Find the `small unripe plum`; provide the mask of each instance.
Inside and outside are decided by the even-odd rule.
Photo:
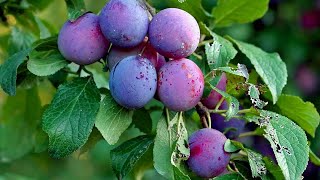
[[[202,72],[198,66],[192,61],[184,58],[179,60],[172,60],[168,62],[162,67],[158,73],[158,86],[157,93],[158,91],[158,96],[165,106],[174,111],[184,111],[188,110],[192,108],[199,102],[201,97],[203,93],[204,85],[204,78]]]
[[[224,172],[229,162],[230,158],[230,154],[224,151],[224,145],[227,139],[222,133],[214,129],[206,128],[197,131],[191,135],[189,139],[190,155],[189,159],[187,161],[188,166],[194,173],[200,177],[205,178],[211,178],[219,175]]]
[[[166,61],[165,61],[164,57],[157,53],[151,45],[145,41],[144,41],[137,46],[132,48],[128,48],[112,47],[109,53],[107,63],[108,61],[108,66],[110,70],[121,60],[129,56],[137,55],[141,53],[143,51],[142,55],[141,56],[145,58],[146,58],[152,62],[157,71],[163,66]]]
[[[214,109],[215,107],[218,103],[222,97],[222,95],[216,91],[214,90],[212,90],[208,96],[208,97],[202,99],[201,101],[206,107],[210,109]],[[225,73],[222,73],[221,78],[216,87],[217,88],[222,91],[226,91],[227,78]]]
[[[200,38],[200,30],[197,21],[188,13],[180,9],[174,8],[169,8],[161,11],[155,15],[151,22],[149,26],[149,36],[151,44],[160,54],[164,56],[169,58],[178,59],[186,57],[192,54],[196,49],[198,45]]]
[[[220,131],[220,132],[224,132],[229,129],[230,130],[226,133],[225,134],[226,137],[230,139],[234,139],[238,137],[240,133],[244,131],[245,125],[245,121],[240,119],[235,118],[231,118],[229,121],[225,121],[225,117],[222,116],[222,115],[214,113],[212,113],[211,116],[212,125],[211,127]],[[220,110],[226,110],[229,108],[225,100],[221,105]],[[230,129],[231,128],[233,129]]]
[[[147,59],[140,56],[129,56],[117,63],[110,73],[110,79],[109,83],[110,89],[111,94],[117,103],[126,108],[131,109],[137,109],[142,107],[146,104],[152,99],[155,94],[157,85],[157,74],[155,69],[152,63]]]
[[[99,20],[102,31],[105,36],[113,45],[121,47],[132,47],[136,46],[141,43],[144,39],[146,35],[148,30],[149,20],[147,11],[144,5],[141,1],[137,0],[110,0],[102,10],[99,16]]]
[[[62,55],[68,60],[80,65],[84,65],[91,64],[97,61],[105,56],[108,50],[109,42],[105,38],[102,33],[99,24],[98,17],[94,14],[90,13],[86,13],[73,22],[69,21],[65,23],[60,31],[58,38],[58,47]]]

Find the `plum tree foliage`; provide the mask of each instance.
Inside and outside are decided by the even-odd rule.
[[[315,136],[315,130],[319,124],[320,116],[312,104],[297,97],[282,94],[282,90],[287,81],[287,68],[278,53],[268,53],[255,46],[235,39],[229,36],[221,36],[215,33],[223,31],[222,27],[251,22],[263,16],[268,9],[268,0],[245,0],[240,3],[235,0],[200,1],[156,0],[109,0],[98,15],[86,10],[84,0],[66,0],[69,18],[58,32],[51,33],[48,24],[36,18],[31,22],[37,26],[40,36],[30,35],[25,37],[25,42],[15,41],[17,48],[0,67],[0,85],[7,94],[25,98],[22,102],[10,97],[4,107],[19,103],[27,104],[23,112],[17,110],[14,115],[18,120],[9,117],[11,111],[7,113],[0,110],[0,137],[7,137],[16,128],[27,126],[29,131],[16,131],[14,137],[37,137],[37,140],[28,140],[28,147],[22,148],[27,142],[19,143],[19,138],[14,138],[15,154],[11,154],[7,139],[0,146],[0,161],[12,161],[20,158],[36,149],[39,152],[48,151],[51,156],[58,159],[88,151],[99,141],[106,141],[111,145],[115,145],[123,133],[132,127],[138,128],[143,135],[130,139],[110,151],[111,163],[115,174],[120,180],[129,174],[135,178],[140,180],[146,170],[153,167],[161,175],[168,179],[192,179],[209,178],[226,179],[230,178],[249,179],[255,178],[268,179],[300,179],[307,166],[309,155],[308,141]],[[276,162],[271,161],[260,153],[251,150],[250,136],[259,136],[269,141],[268,146],[272,148]],[[52,102],[42,108],[36,91],[42,79],[56,87]],[[12,1],[0,1],[0,6],[6,10],[0,13],[11,13]],[[31,4],[18,12],[17,18],[29,8],[33,9],[37,4]],[[251,69],[247,69],[246,65],[235,63],[245,58]],[[310,150],[312,162],[317,162],[317,156]],[[23,119],[34,121],[28,126]],[[288,104],[290,109],[286,108],[284,102]],[[36,110],[30,111],[33,106]]]

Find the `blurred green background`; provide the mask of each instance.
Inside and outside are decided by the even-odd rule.
[[[287,65],[289,78],[283,93],[301,96],[304,100],[311,101],[320,111],[320,75],[320,0],[271,0],[268,11],[263,18],[250,24],[235,25],[231,27],[214,30],[221,35],[229,35],[237,39],[252,43],[269,52],[278,52]],[[22,146],[26,149],[32,148],[32,153],[11,159],[0,159],[0,179],[68,179],[72,178],[81,179],[116,179],[111,167],[109,151],[114,147],[101,140],[89,151],[80,155],[78,151],[70,157],[62,160],[51,159],[46,152],[42,152],[43,147],[36,147]],[[36,39],[37,29],[33,23],[32,16],[23,10],[31,8],[37,19],[47,26],[50,34],[57,34],[59,30],[67,18],[67,12],[64,0],[54,0],[50,1],[42,0],[9,0],[10,6],[6,9],[1,9],[0,16],[0,63],[16,51],[27,47]],[[7,110],[7,106],[13,109],[20,109],[24,107],[26,111],[33,111],[24,101],[19,99],[30,95],[30,93],[19,89],[17,97],[8,97],[0,89],[0,125],[9,118],[16,117],[23,120],[23,117],[19,117],[19,112],[12,110]],[[52,84],[45,80],[37,81],[41,106],[48,104],[56,90]],[[85,0],[87,10],[98,13],[107,0]],[[132,126],[122,137],[120,143],[132,137],[140,135],[139,131]],[[12,136],[0,136],[0,142],[10,142],[23,137],[14,137],[14,131],[21,131],[16,127],[12,127]],[[320,133],[318,127],[317,136],[312,143],[312,149],[320,156],[320,145],[319,141]],[[216,4],[216,0],[203,0],[202,5],[209,13]],[[148,170],[143,179],[162,179],[154,170]],[[47,144],[46,139],[41,137],[41,132],[33,137],[25,137]],[[30,79],[23,79],[22,89],[27,87],[34,77],[30,76]],[[12,152],[23,154],[24,150],[16,149],[15,142],[12,142]],[[13,13],[3,16],[3,11],[9,11]],[[0,0],[0,5],[9,1]],[[314,168],[312,173],[317,172],[319,168]],[[102,79],[106,77],[102,75]]]

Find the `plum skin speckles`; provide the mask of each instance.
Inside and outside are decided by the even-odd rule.
[[[196,49],[200,40],[200,29],[198,24],[194,17],[188,13],[180,9],[174,8],[169,8],[163,10],[156,14],[150,23],[148,32],[151,44],[160,54],[164,56],[169,58],[178,59],[186,57],[193,53]]]
[[[174,111],[184,111],[188,110],[192,108],[199,102],[201,97],[203,93],[204,85],[204,78],[202,73],[199,67],[195,63],[188,59],[183,58],[178,60],[172,60],[168,62],[162,67],[158,73],[158,85],[157,92],[159,99],[163,102],[165,106]]]
[[[157,83],[157,76],[155,68],[149,60],[140,56],[130,56],[120,61],[120,62],[115,65],[110,74],[110,80],[109,85],[111,94],[117,103],[124,107],[128,109],[137,109],[142,107],[150,101],[153,97],[156,91]]]
[[[86,13],[73,22],[68,21],[65,23],[60,31],[58,38],[58,46],[59,50],[64,57],[68,60],[80,65],[86,65],[91,64],[97,61],[105,56],[107,52],[108,48],[110,44],[105,38],[102,33],[99,25],[98,18],[95,14],[90,13]]]
[[[149,21],[148,14],[144,5],[140,2],[136,0],[110,0],[105,6],[102,10],[99,16],[99,20],[102,32],[109,41],[114,45],[120,47],[125,47],[127,48],[136,46],[143,41],[147,33],[148,29]]]
[[[229,162],[230,158],[230,154],[224,151],[224,145],[227,139],[222,133],[214,129],[206,128],[197,131],[191,135],[189,139],[190,155],[189,159],[187,161],[189,168],[196,174],[200,177],[205,178],[211,178],[220,175],[226,168]]]

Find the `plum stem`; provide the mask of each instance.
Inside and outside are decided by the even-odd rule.
[[[196,107],[197,113],[199,114],[201,122],[202,122],[202,126],[205,128],[211,127],[211,118],[210,114],[209,109],[200,102],[199,102]]]

